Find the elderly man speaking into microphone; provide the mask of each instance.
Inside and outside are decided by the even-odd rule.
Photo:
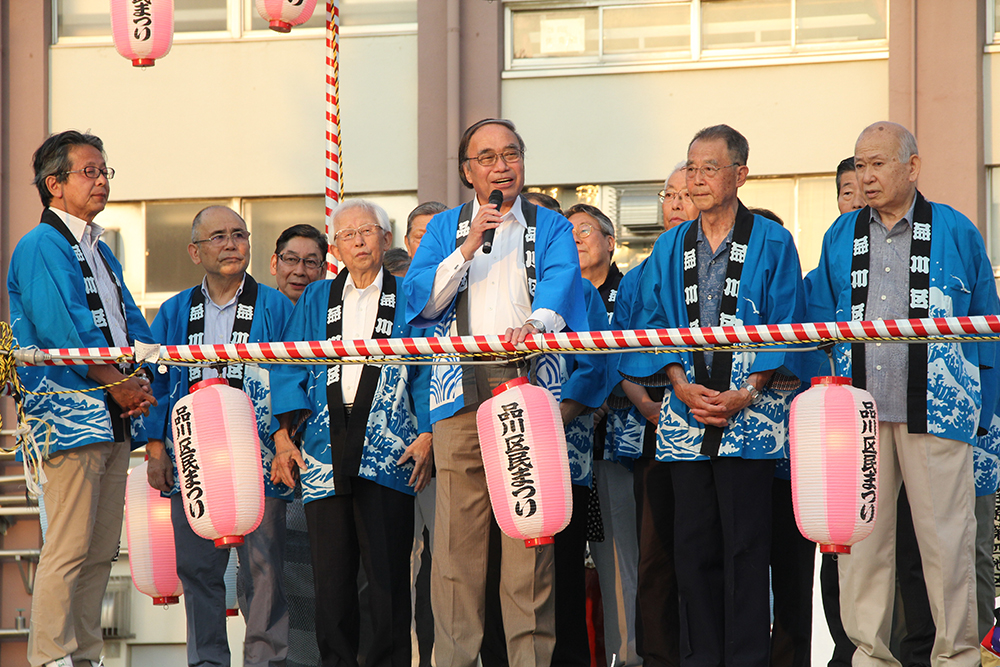
[[[562,215],[532,205],[519,196],[524,184],[524,144],[512,121],[486,118],[466,129],[459,146],[459,170],[462,183],[476,192],[471,202],[437,215],[431,220],[403,284],[409,322],[420,327],[435,326],[434,335],[499,335],[520,344],[529,334],[588,329],[578,257],[570,223]],[[430,411],[434,434],[437,481],[434,572],[432,580],[432,601],[435,617],[435,662],[438,667],[473,667],[482,645],[490,508],[476,425],[476,409],[497,385],[514,377],[518,370],[510,365],[489,366],[433,366]],[[510,664],[514,667],[549,665],[554,645],[553,546],[526,549],[521,541],[502,537],[501,602]],[[564,400],[561,409],[579,411],[583,406]]]

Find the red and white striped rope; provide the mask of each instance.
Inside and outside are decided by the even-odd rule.
[[[333,235],[333,226],[332,213],[343,197],[341,161],[341,132],[339,94],[339,0],[327,0],[326,5],[326,83],[326,133],[325,220],[325,229],[327,237],[332,243]],[[326,256],[327,268],[327,277],[331,278],[337,276],[338,266],[332,252],[329,248]]]
[[[160,346],[157,361],[235,361],[246,359],[274,361],[368,357],[383,357],[536,351],[549,352],[699,347],[712,345],[770,343],[806,343],[824,340],[882,340],[902,337],[911,338],[934,336],[1000,336],[1000,317],[994,316],[963,317],[741,326],[553,333],[532,336],[520,347],[506,342],[499,335],[480,336],[257,343],[221,345],[176,345]],[[90,365],[112,363],[124,357],[132,359],[134,348],[17,349],[11,353],[19,365]]]

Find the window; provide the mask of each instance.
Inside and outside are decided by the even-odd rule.
[[[745,206],[769,209],[780,217],[795,239],[804,275],[818,264],[823,235],[839,214],[837,206],[835,180],[832,175],[770,178],[749,178],[738,194]],[[663,214],[657,194],[663,186],[663,181],[630,184],[532,187],[528,190],[543,192],[557,199],[564,210],[577,203],[586,203],[599,207],[615,223],[617,247],[614,260],[623,271],[637,264],[648,256],[663,227]],[[996,189],[996,210],[1000,211],[1000,184]]]
[[[417,23],[417,0],[341,0],[339,7],[342,27],[365,26],[412,23]],[[326,1],[318,0],[313,14],[308,21],[296,28],[326,28]],[[250,31],[268,30],[268,24],[255,9],[253,0],[246,0],[248,7],[246,14],[250,20]]]
[[[174,26],[175,36],[197,33],[204,37],[206,33],[215,33],[211,36],[240,37],[243,31],[268,32],[268,24],[257,12],[254,0],[174,0]],[[55,6],[56,26],[56,40],[87,38],[111,38],[110,10],[108,0],[52,0]],[[385,25],[415,24],[417,20],[417,0],[340,0],[341,26],[345,28]],[[318,0],[311,18],[296,29],[324,29],[326,24],[326,0]],[[234,16],[238,26],[229,20]]]
[[[93,37],[98,36],[111,37],[111,25],[109,4],[107,0],[56,0],[57,38],[72,37]],[[227,0],[174,0],[174,33],[226,31],[228,10]]]
[[[150,322],[163,302],[175,294],[200,282],[204,275],[202,268],[192,263],[187,251],[193,218],[203,207],[221,204],[241,213],[251,233],[251,260],[249,271],[259,283],[276,288],[276,282],[270,272],[270,262],[277,238],[285,228],[298,224],[310,224],[323,232],[325,225],[325,198],[317,195],[296,197],[212,199],[175,201],[110,202],[96,221],[108,230],[103,237],[123,265],[125,281],[138,305]],[[387,211],[393,231],[393,246],[403,247],[407,215],[418,203],[415,193],[351,193],[348,198],[363,197],[380,205]]]
[[[885,49],[887,37],[887,0],[687,0],[631,2],[616,0],[594,0],[584,3],[552,2],[546,7],[536,2],[522,5],[520,0],[507,0],[506,6],[509,17],[508,70],[663,61],[694,61],[715,59],[797,55],[856,49]]]

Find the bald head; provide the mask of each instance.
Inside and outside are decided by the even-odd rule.
[[[856,176],[865,198],[871,208],[878,212],[882,223],[891,230],[895,223],[904,217],[914,199],[921,163],[914,137],[907,129],[897,124],[884,121],[870,126],[863,131],[856,142],[854,162]]]
[[[897,156],[900,162],[907,162],[913,156],[918,155],[917,143],[913,134],[905,126],[889,121],[879,121],[865,128],[860,134],[856,143],[856,147],[865,140],[873,140],[882,142],[891,141],[897,148],[898,152]]]
[[[228,223],[238,221],[244,230],[247,226],[241,216],[231,209],[225,206],[217,205],[207,207],[198,212],[192,222],[191,236],[192,244],[200,239],[199,232],[202,226],[207,222],[213,222],[225,225]]]

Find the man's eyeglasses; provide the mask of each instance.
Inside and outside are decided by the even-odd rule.
[[[303,263],[306,269],[313,271],[320,269],[324,265],[324,261],[313,258],[303,258],[290,253],[280,253],[276,255],[282,263],[293,268]]]
[[[662,190],[657,193],[661,204],[668,202],[672,202],[676,199],[683,201],[690,201],[690,194],[686,191],[679,191],[669,192]]]
[[[95,166],[88,166],[82,169],[62,172],[64,174],[81,173],[86,177],[90,179],[95,180],[101,175],[105,176],[109,180],[114,178],[115,172],[114,168],[99,168]]]
[[[193,241],[194,244],[208,243],[212,247],[223,247],[229,243],[231,239],[234,244],[238,245],[247,244],[251,233],[242,229],[231,233],[221,233],[215,234],[206,239]]]
[[[369,224],[356,229],[353,228],[343,229],[334,234],[334,241],[348,243],[354,241],[359,232],[366,239],[371,237],[382,230],[379,225]]]
[[[699,171],[706,178],[711,179],[715,177],[722,169],[743,166],[736,163],[730,163],[732,164],[721,166],[709,165],[705,165],[701,167],[689,166],[685,167],[685,171],[688,178],[694,178]]]
[[[465,161],[476,160],[481,166],[490,167],[496,164],[498,157],[502,159],[507,164],[517,163],[522,159],[523,153],[520,149],[510,148],[498,153],[491,152],[483,153],[473,157],[467,157]]]

